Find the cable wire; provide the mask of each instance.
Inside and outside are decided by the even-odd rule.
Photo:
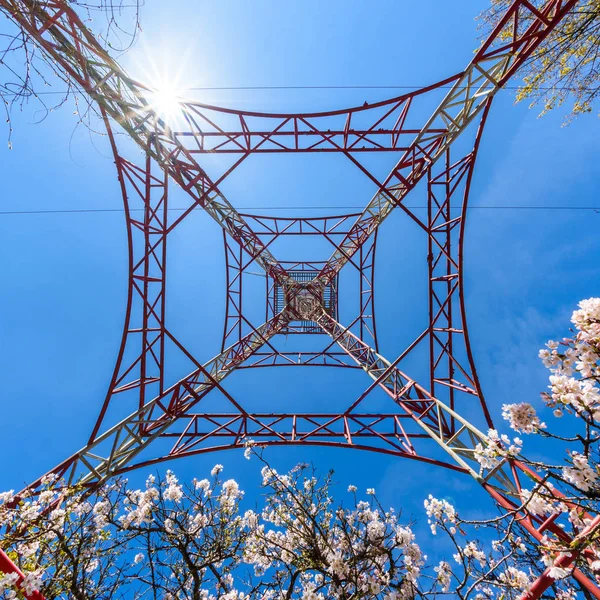
[[[592,211],[600,213],[600,206],[572,206],[564,205],[554,206],[542,205],[538,206],[528,205],[481,205],[479,206],[470,206],[467,210],[549,210]],[[124,213],[124,208],[90,208],[88,209],[51,209],[0,211],[0,215],[19,215],[64,214],[107,213]],[[241,206],[235,207],[239,210],[283,211],[289,210],[363,210],[364,206],[355,205],[341,206],[321,206]],[[184,212],[190,208],[170,207],[167,211]],[[426,209],[428,205],[405,205],[410,209]],[[144,208],[131,208],[130,212],[142,212]],[[194,207],[193,210],[201,210],[201,207]]]
[[[395,85],[312,85],[291,86],[210,86],[192,87],[178,90],[178,93],[182,93],[196,91],[254,91],[277,90],[391,90],[395,89],[410,90],[416,91],[427,86]],[[592,87],[554,87],[550,86],[546,87],[542,87],[536,88],[541,91],[588,91],[598,89],[598,86]],[[74,93],[74,91],[44,91],[36,92],[32,91],[23,93],[26,95],[32,96],[49,95],[64,95],[68,93]],[[522,88],[519,86],[503,86],[500,90],[509,90],[516,91]],[[23,94],[15,92],[2,92],[2,96],[19,96]],[[454,86],[448,85],[440,86],[434,89],[454,89]],[[468,86],[462,86],[463,90]]]

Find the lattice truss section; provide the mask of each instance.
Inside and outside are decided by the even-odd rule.
[[[301,236],[311,239],[318,237],[325,240],[333,250],[350,229],[359,214],[335,216],[287,218],[241,214],[265,246],[269,246],[277,240]],[[254,277],[258,274],[253,269],[253,260],[231,236],[224,232],[227,279],[227,302],[222,349],[241,338],[253,327],[244,312],[243,294],[245,274]],[[378,347],[376,336],[373,281],[377,232],[363,245],[348,267],[355,271],[357,283],[354,290],[359,313],[351,320],[350,328],[354,330],[374,348]],[[279,350],[269,343],[240,368],[252,366],[273,366],[294,365],[358,367],[330,340],[319,349],[312,351],[289,349]],[[306,286],[315,280],[326,263],[311,261],[279,261],[293,282],[291,287],[265,273],[266,320],[270,319],[296,301],[296,285]],[[338,275],[320,289],[320,304],[325,312],[334,318],[338,319],[339,292]],[[296,334],[323,334],[321,327],[313,320],[296,319],[287,324],[280,333],[285,335]]]
[[[504,17],[463,71],[431,86],[379,103],[324,113],[270,114],[228,109],[181,101],[179,125],[169,125],[152,109],[152,89],[129,78],[63,0],[0,0],[0,8],[26,31],[56,67],[89,97],[104,118],[113,149],[125,208],[129,239],[129,289],[125,327],[115,370],[97,422],[86,445],[50,472],[93,487],[113,476],[144,465],[212,450],[241,447],[248,436],[265,445],[312,444],[361,448],[429,462],[472,475],[504,509],[517,511],[531,536],[539,541],[547,530],[569,541],[558,515],[544,521],[521,508],[521,484],[528,489],[541,478],[516,459],[506,458],[494,469],[482,469],[474,456],[475,447],[493,443],[464,414],[474,415],[484,428],[492,424],[476,375],[468,339],[463,294],[463,245],[468,194],[479,141],[493,97],[577,1],[549,0],[538,10],[526,0],[513,0]],[[280,218],[239,213],[221,191],[222,183],[253,153],[312,153],[343,154],[374,184],[375,192],[362,213],[329,217]],[[167,250],[170,233],[199,206],[223,229],[227,277],[227,301],[222,348],[214,358],[202,365],[178,340],[165,321]],[[428,323],[408,347],[391,349],[396,356],[391,362],[380,354],[376,336],[373,290],[377,229],[394,209],[402,211],[427,239]],[[231,372],[242,368],[298,365],[359,367],[370,377],[370,385],[339,412],[251,412],[222,385]],[[273,242],[292,236],[319,236],[331,245],[331,254],[320,262],[305,261],[301,255],[282,262],[274,255]],[[260,270],[265,279],[264,324],[254,324],[245,312],[244,282],[250,270]],[[359,314],[347,324],[338,321],[344,298],[340,282],[347,268],[358,273]],[[112,133],[117,125],[142,149],[146,159],[135,165],[121,155]],[[312,335],[322,346],[311,353],[277,349],[276,340],[284,334],[293,339]],[[414,378],[402,369],[407,358],[426,347],[428,377]],[[188,207],[174,218],[168,211],[168,191],[173,182],[187,193]],[[394,156],[394,165],[384,177],[370,169],[363,157],[375,152]],[[407,207],[405,198],[420,182],[428,197],[426,217]],[[378,387],[389,397],[389,409],[375,413],[363,410],[366,398]],[[176,354],[190,365],[186,377],[169,381],[168,356]],[[223,155],[221,172],[209,176],[201,164],[206,153]],[[221,393],[223,411],[207,410],[205,398],[210,393]],[[598,599],[600,592],[578,568],[573,575]],[[546,573],[535,585],[537,596],[552,582]],[[566,562],[590,552],[584,541]],[[577,539],[590,540],[598,517]],[[32,493],[40,487],[39,479],[28,487]]]

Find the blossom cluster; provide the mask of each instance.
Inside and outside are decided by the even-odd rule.
[[[92,498],[80,490],[49,485],[36,497],[21,498],[13,507],[5,502],[0,514],[7,522],[28,524],[20,536],[10,540],[9,553],[27,576],[19,583],[15,574],[0,577],[0,598],[17,598],[17,589],[40,590],[53,598],[75,588],[80,597],[107,597],[112,586],[134,598],[146,594],[149,581],[165,600],[200,598],[204,600],[275,600],[284,597],[300,600],[326,600],[344,597],[385,600],[412,600],[416,594],[445,594],[464,580],[472,582],[478,598],[517,597],[529,588],[535,576],[504,560],[508,554],[525,548],[519,538],[494,542],[488,554],[479,542],[465,538],[464,524],[449,501],[429,496],[423,504],[433,534],[441,528],[455,543],[454,565],[444,560],[430,567],[410,525],[401,522],[394,510],[383,510],[372,487],[364,490],[363,500],[356,486],[347,487],[353,499],[347,507],[335,505],[331,492],[331,474],[323,479],[303,464],[284,474],[265,464],[261,472],[265,503],[259,511],[241,509],[244,493],[234,479],[222,479],[223,465],[216,465],[210,478],[192,480],[191,485],[183,485],[171,470],[161,482],[149,475],[142,489],[130,489],[123,479],[101,489]],[[566,504],[548,501],[543,489],[522,492],[523,503],[531,513],[542,517],[571,510]],[[569,571],[554,564],[565,552],[549,535],[544,541],[543,566],[548,565],[558,580]],[[576,512],[572,517],[587,525],[587,518]],[[2,498],[15,500],[11,492]],[[570,589],[564,586],[565,599]]]
[[[535,574],[530,570],[520,569],[517,557],[525,553],[527,549],[521,538],[510,533],[504,533],[500,539],[493,540],[487,552],[480,541],[466,539],[467,531],[474,524],[461,520],[454,506],[444,499],[439,499],[429,495],[424,504],[432,532],[436,534],[441,530],[449,536],[457,551],[453,554],[454,566],[446,561],[441,561],[434,569],[436,586],[434,591],[445,593],[453,589],[473,589],[473,597],[481,599],[518,598],[528,592],[535,578]],[[506,523],[502,520],[496,521],[501,531]],[[565,585],[564,592],[571,590]]]
[[[502,407],[502,415],[504,419],[508,421],[512,429],[520,433],[530,434],[546,428],[546,424],[540,421],[534,407],[531,404],[524,402],[513,404],[504,404]]]
[[[600,298],[590,298],[580,302],[571,319],[574,329],[572,337],[548,341],[538,354],[544,365],[550,371],[548,392],[542,393],[542,399],[558,419],[568,413],[578,418],[554,432],[543,423],[532,405],[524,402],[504,405],[502,414],[514,431],[527,434],[536,433],[571,444],[581,445],[580,449],[568,449],[567,465],[563,467],[550,465],[544,466],[546,478],[538,483],[532,491],[525,489],[520,490],[523,507],[531,514],[540,518],[550,518],[563,529],[570,527],[573,538],[590,522],[597,509],[594,501],[600,491],[600,468],[598,464],[598,445],[600,434]],[[555,580],[562,580],[569,575],[573,567],[563,567],[565,557],[571,557],[569,545],[565,545],[560,534],[547,532],[537,549],[541,552],[541,564]],[[600,551],[594,560],[596,551],[591,548],[592,555],[588,557],[594,573],[600,573]],[[552,480],[557,482],[565,494],[556,493]],[[560,597],[571,598],[569,589],[560,591]],[[584,422],[584,431],[577,433],[577,423]],[[517,581],[515,577],[509,573],[506,581]],[[565,487],[565,483],[573,487],[569,490]]]
[[[550,371],[548,392],[542,392],[542,399],[548,407],[552,408],[555,417],[559,418],[568,413],[584,420],[587,428],[585,433],[571,441],[588,439],[582,452],[570,451],[569,456],[569,465],[560,470],[561,479],[583,492],[594,494],[598,490],[600,482],[600,470],[596,460],[590,461],[590,450],[596,448],[600,439],[600,298],[591,298],[581,301],[572,315],[571,321],[575,328],[573,337],[558,341],[550,340],[539,353],[543,363]],[[547,429],[530,403],[503,404],[503,416],[515,431],[528,434],[539,433]],[[488,461],[489,449],[481,447],[477,453],[477,459],[483,459],[484,463],[491,466],[492,461]],[[556,437],[554,433],[548,432],[547,437]]]
[[[493,429],[489,429],[487,435],[487,440],[476,444],[474,451],[475,458],[483,469],[492,469],[496,467],[506,458],[511,457],[515,457],[520,453],[522,446],[522,440],[516,436],[512,441],[506,434],[499,434],[497,430]]]
[[[600,298],[590,298],[579,302],[579,309],[574,311],[571,320],[575,328],[575,338],[566,338],[561,342],[549,341],[544,349],[540,350],[540,356],[545,366],[549,368],[552,374],[550,378],[550,392],[545,392],[542,396],[547,405],[554,409],[555,416],[560,417],[566,411],[590,421],[600,422],[600,390],[597,385],[600,374]]]
[[[573,452],[571,455],[572,467],[564,467],[562,471],[564,478],[579,489],[585,492],[590,491],[597,483],[599,478],[598,473],[598,464],[594,469],[589,463],[588,457],[581,453]]]
[[[291,565],[302,565],[302,571],[291,590],[293,595],[304,599],[320,600],[333,597],[382,597],[399,600],[412,597],[425,559],[410,527],[401,525],[394,511],[384,511],[376,502],[374,489],[368,488],[365,494],[373,499],[369,502],[355,499],[353,507],[334,509],[329,489],[330,478],[321,481],[312,474],[307,477],[307,465],[301,465],[288,474],[281,474],[271,467],[265,466],[262,471],[263,485],[266,491],[266,503],[261,513],[255,516],[253,528],[245,549],[245,559],[259,575],[283,573]],[[354,494],[358,491],[354,485],[347,489]]]
[[[438,525],[447,526],[445,525],[450,524],[450,531],[453,535],[456,531],[454,525],[456,524],[458,516],[453,505],[443,499],[439,499],[435,498],[430,494],[424,502],[424,505],[432,534],[436,535]]]

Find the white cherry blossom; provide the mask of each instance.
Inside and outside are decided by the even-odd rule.
[[[505,420],[509,421],[510,427],[514,430],[520,433],[530,434],[546,428],[546,424],[540,421],[534,408],[531,404],[524,402],[516,404],[504,404],[502,407],[502,415]]]

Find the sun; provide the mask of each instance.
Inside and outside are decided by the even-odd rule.
[[[195,44],[186,44],[184,49],[176,53],[171,44],[165,44],[159,39],[152,44],[142,41],[136,48],[135,53],[129,58],[133,67],[134,80],[139,82],[145,106],[152,116],[171,129],[176,130],[185,126],[190,90],[186,83],[190,76],[188,66],[197,64],[194,52]]]
[[[183,101],[179,95],[177,89],[171,84],[167,82],[160,82],[149,94],[149,100],[152,110],[156,113],[157,117],[169,125],[173,125],[181,115],[183,110],[182,103]]]

